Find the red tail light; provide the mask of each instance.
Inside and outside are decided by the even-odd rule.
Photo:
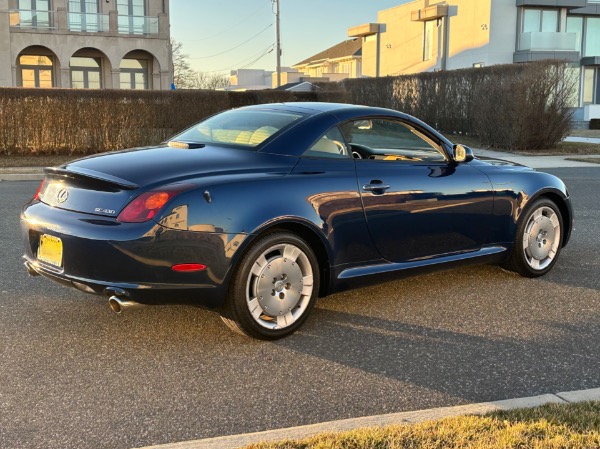
[[[180,190],[174,190],[152,191],[144,193],[137,197],[126,206],[117,217],[117,222],[138,223],[145,222],[155,217],[160,210],[170,199],[182,192],[181,188]]]
[[[33,200],[40,200],[41,194],[41,192],[45,184],[45,178],[41,183],[36,192],[33,198]]]

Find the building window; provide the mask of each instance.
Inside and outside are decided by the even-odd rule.
[[[584,70],[583,98],[583,105],[596,104],[600,104],[600,69],[595,67],[585,67]]]
[[[72,57],[70,61],[71,83],[71,88],[84,89],[101,89],[101,67],[99,58],[81,57]]]
[[[17,5],[19,12],[19,26],[27,28],[50,28],[51,26],[50,0],[18,0]]]
[[[120,89],[134,89],[139,90],[148,89],[148,60],[128,59],[122,59],[120,66]]]
[[[428,21],[424,23],[424,28],[423,51],[423,61],[428,61],[432,59],[433,55],[433,44],[434,22],[432,21]]]
[[[475,68],[483,68],[485,64],[483,62],[479,62],[477,63],[473,63],[472,67]]]
[[[51,58],[47,56],[31,55],[22,55],[19,59],[22,87],[33,88],[53,88],[53,62]]]
[[[559,10],[528,9],[524,9],[522,31],[523,33],[532,32],[558,32],[559,28]]]
[[[566,28],[567,33],[576,33],[577,37],[576,46],[577,51],[582,51],[583,22],[583,17],[573,16],[568,16],[567,19],[567,30]]]
[[[594,17],[588,17],[586,20],[585,34],[584,47],[584,56],[600,56],[600,18]]]
[[[108,16],[106,15],[99,14],[99,7],[98,0],[69,0],[68,4],[69,10],[69,31],[93,32],[108,31]]]
[[[145,0],[117,0],[118,23],[119,33],[130,34],[149,34],[148,26],[145,15]]]

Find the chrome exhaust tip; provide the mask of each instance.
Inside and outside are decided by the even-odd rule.
[[[118,315],[122,314],[125,309],[135,309],[139,308],[144,307],[144,305],[134,301],[129,300],[125,300],[116,296],[111,296],[108,301],[109,307],[111,311]]]

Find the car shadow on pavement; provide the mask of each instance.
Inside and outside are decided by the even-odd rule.
[[[536,324],[545,330],[544,334],[522,338],[492,333],[482,335],[426,326],[331,310],[317,309],[314,313],[312,323],[294,337],[277,343],[285,348],[378,376],[383,376],[406,385],[407,390],[419,388],[472,402],[495,400],[554,392],[600,387],[600,350],[593,342],[600,338],[599,314],[595,313],[582,318],[577,324],[567,324],[540,320]]]

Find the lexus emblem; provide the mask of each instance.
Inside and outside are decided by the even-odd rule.
[[[64,203],[68,198],[69,194],[67,190],[67,189],[64,188],[60,190],[57,195],[57,199],[58,203]]]

